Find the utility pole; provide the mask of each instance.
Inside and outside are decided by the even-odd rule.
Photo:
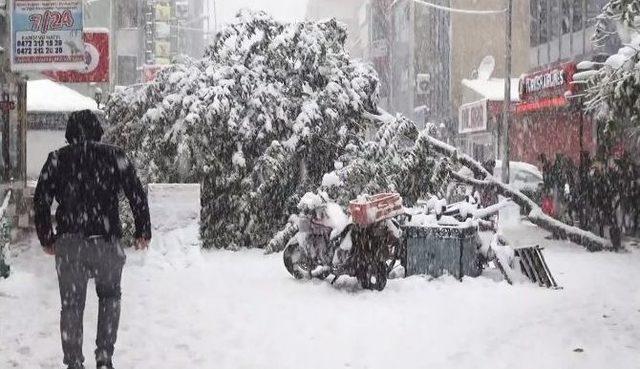
[[[216,34],[218,29],[217,18],[217,9],[216,0],[212,0],[213,2],[214,21],[214,29],[213,33],[214,35]]]
[[[110,6],[110,17],[109,21],[110,33],[109,43],[110,51],[109,50],[110,60],[109,72],[110,76],[109,81],[109,90],[110,92],[114,91],[115,87],[119,83],[118,78],[118,59],[117,50],[119,21],[118,6],[118,0],[113,0],[109,2]]]
[[[511,70],[512,48],[512,0],[507,0],[507,10],[505,19],[506,27],[505,62],[505,77],[502,124],[501,126],[502,132],[502,167],[501,174],[503,183],[509,183],[509,176],[510,168],[509,159],[510,155],[509,148],[509,128],[510,118],[511,96]]]

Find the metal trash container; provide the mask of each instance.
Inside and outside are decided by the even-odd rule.
[[[481,272],[479,260],[478,247],[479,240],[477,227],[470,225],[462,224],[458,226],[403,226],[405,240],[406,254],[406,276],[423,274],[438,277],[446,272],[460,280],[464,276],[478,277]]]

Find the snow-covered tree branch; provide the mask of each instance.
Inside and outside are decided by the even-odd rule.
[[[456,173],[449,174],[457,180],[495,192],[500,195],[509,198],[526,211],[528,219],[533,223],[563,238],[567,238],[591,251],[596,251],[604,249],[611,249],[612,245],[610,241],[584,230],[563,223],[545,214],[535,202],[519,191],[501,182],[491,174],[478,162],[469,156],[460,152],[457,148],[433,138],[426,132],[421,132],[416,141],[413,151],[432,152],[432,155],[438,154],[448,159],[453,163],[462,165],[470,169],[477,178],[468,178]]]
[[[596,63],[586,62],[581,63],[582,67],[590,70],[576,74],[576,80],[587,85],[585,105],[588,110],[595,112],[598,119],[601,123],[601,131],[604,137],[615,137],[619,139],[625,136],[636,136],[636,144],[640,143],[640,99],[640,35],[639,31],[640,0],[610,0],[603,8],[602,12],[597,19],[594,41],[597,45],[602,43],[613,34],[618,34],[625,45],[616,53],[612,55],[601,65]]]

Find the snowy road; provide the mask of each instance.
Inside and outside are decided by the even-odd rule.
[[[123,312],[115,360],[116,368],[503,368],[640,368],[640,251],[621,254],[605,253],[589,254],[576,245],[542,239],[543,234],[531,226],[522,225],[508,233],[517,242],[537,241],[546,247],[547,260],[563,290],[548,290],[529,285],[510,286],[491,273],[476,279],[466,279],[461,283],[449,278],[432,281],[419,277],[391,281],[383,292],[361,291],[354,280],[345,279],[332,286],[326,282],[293,280],[283,269],[280,255],[265,256],[255,250],[236,252],[218,251],[201,253],[196,243],[196,226],[156,237],[148,254],[129,252],[123,280]],[[32,240],[30,245],[18,245],[11,279],[0,281],[0,368],[61,368],[61,357],[58,330],[59,299],[53,259],[44,255]],[[95,293],[90,289],[85,316],[85,354],[89,368],[93,368],[92,354],[97,308]]]

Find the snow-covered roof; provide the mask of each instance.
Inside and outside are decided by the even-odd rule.
[[[514,161],[510,161],[509,164],[510,170],[514,171],[523,171],[532,173],[542,177],[543,175],[539,168],[532,164],[524,162]],[[496,168],[502,168],[502,160],[496,160]]]
[[[69,112],[86,109],[97,110],[98,108],[96,101],[72,89],[60,84],[47,79],[40,80],[31,80],[27,82],[27,112]]]
[[[488,80],[472,79],[463,79],[462,84],[481,95],[485,98],[491,101],[503,101],[504,95],[504,79],[498,78],[489,78]],[[511,78],[511,101],[515,102],[519,101],[519,78]]]

